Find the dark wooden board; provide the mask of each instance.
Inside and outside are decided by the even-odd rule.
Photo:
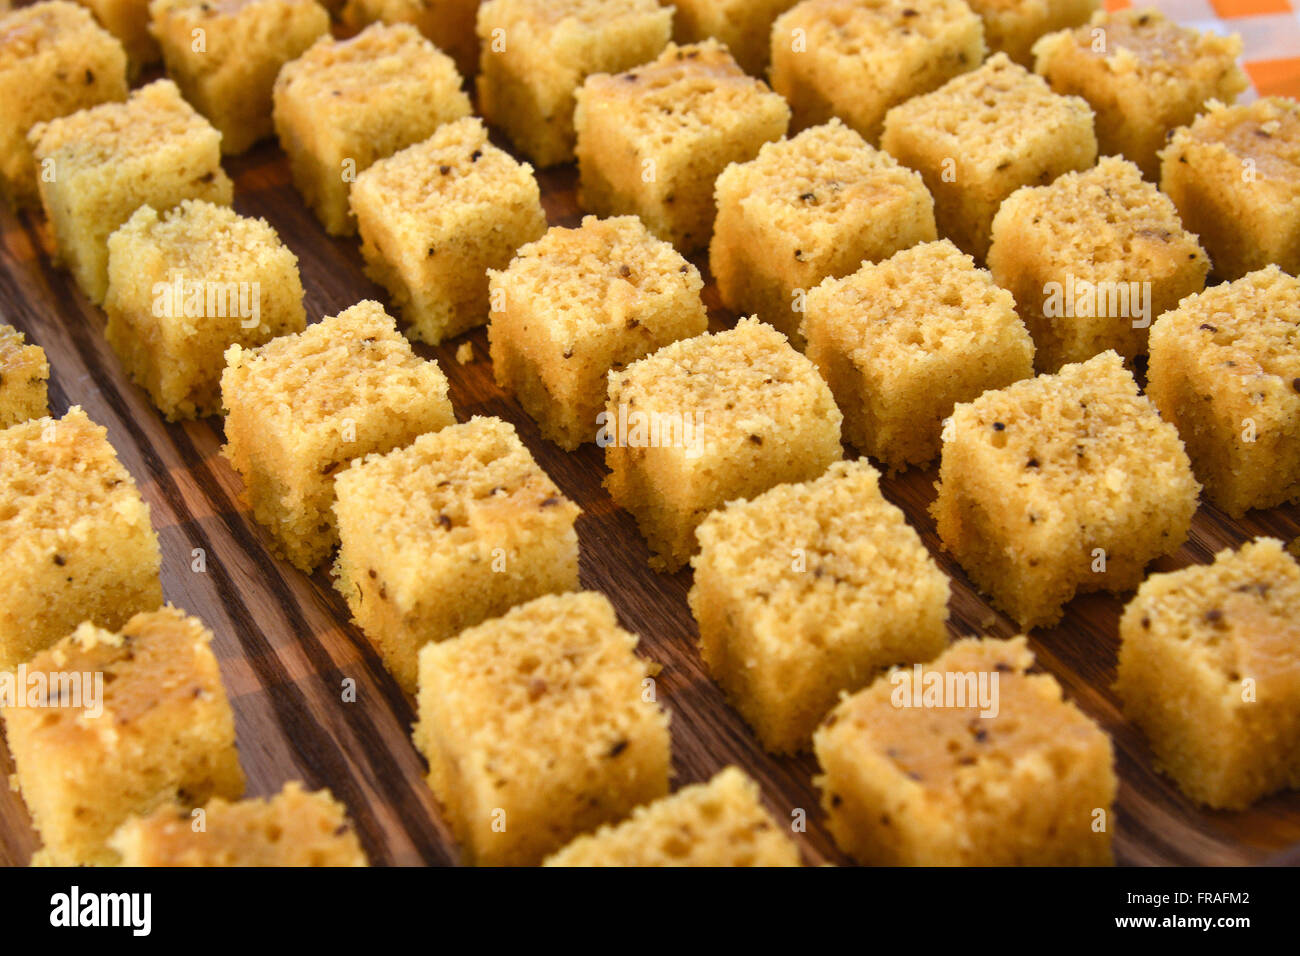
[[[268,795],[292,778],[329,789],[349,807],[369,856],[375,864],[451,864],[457,851],[422,776],[424,765],[408,739],[414,711],[355,627],[323,569],[310,578],[270,556],[266,535],[237,501],[241,482],[220,453],[222,419],[168,425],[129,381],[103,338],[104,316],[77,292],[68,274],[51,266],[41,216],[0,211],[0,314],[44,348],[51,363],[50,399],[54,415],[77,403],[102,425],[150,504],[163,551],[162,581],[167,600],[201,617],[212,629],[235,714],[240,752],[252,795]],[[585,513],[579,520],[582,585],[609,595],[624,625],[641,636],[643,653],[663,664],[659,699],[672,713],[674,786],[704,780],[726,764],[737,763],[758,780],[773,812],[787,821],[796,807],[808,811],[808,832],[797,835],[808,863],[846,863],[827,835],[811,779],[817,768],[812,756],[778,760],[766,755],[702,670],[687,602],[690,571],[664,577],[648,569],[646,548],[630,516],[616,508],[602,488],[603,457],[593,444],[570,454],[541,439],[533,422],[493,384],[483,329],[468,335],[475,361],[462,367],[452,357],[463,338],[420,354],[437,358],[450,380],[458,419],[495,414],[514,423],[536,458]],[[1239,813],[1207,812],[1192,805],[1154,770],[1142,735],[1121,717],[1113,691],[1121,599],[1095,594],[1073,601],[1061,626],[1032,635],[1039,661],[1114,738],[1121,783],[1114,826],[1118,861],[1127,864],[1243,864],[1269,861],[1300,844],[1300,793],[1282,794]],[[284,158],[272,144],[225,163],[236,183],[235,206],[243,214],[266,217],[299,257],[310,322],[384,291],[364,278],[356,241],[329,239],[290,185]],[[1011,636],[1017,629],[976,593],[951,557],[941,551],[930,515],[935,470],[909,471],[882,483],[887,496],[901,507],[952,581],[951,633]],[[1300,535],[1300,508],[1256,512],[1236,523],[1203,505],[1186,546],[1151,569],[1163,571],[1210,560],[1214,552],[1263,533],[1290,540]],[[0,864],[25,864],[38,843],[18,795],[0,786]],[[580,219],[572,167],[540,174],[550,223],[575,225]],[[732,323],[711,286],[705,291],[715,329]],[[357,702],[342,702],[343,679],[356,680]],[[192,551],[200,547],[206,554],[206,571],[192,571]],[[9,756],[0,745],[0,776],[13,772]]]

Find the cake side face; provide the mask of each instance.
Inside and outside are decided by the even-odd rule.
[[[227,367],[222,374],[222,401],[227,410],[223,454],[244,479],[246,499],[256,520],[270,530],[274,549],[307,573],[315,568],[338,541],[332,505],[335,475],[354,458],[403,446],[420,435],[455,423],[446,379],[436,362],[420,360],[379,303],[365,300],[294,335],[282,336],[252,350],[234,344],[226,352]]]
[[[873,147],[837,119],[788,139],[766,144],[751,162],[730,164],[714,185],[718,212],[708,259],[724,305],[735,312],[757,315],[786,334],[797,348],[805,345],[799,329],[804,295],[826,277],[840,277],[856,270],[864,261],[878,261],[917,243],[936,239],[933,200],[919,175]]]
[[[1241,517],[1248,509],[1270,507],[1300,498],[1300,356],[1294,347],[1300,332],[1300,281],[1272,266],[1190,297],[1161,317],[1153,328],[1147,392],[1164,417],[1177,427],[1208,498],[1233,517]]]
[[[489,299],[493,309],[488,334],[496,383],[514,394],[550,440],[569,450],[596,439],[605,405],[607,376],[671,342],[701,334],[707,330],[707,314],[701,296],[703,284],[699,271],[666,242],[655,238],[636,217],[599,218],[587,215],[578,228],[552,227],[541,240],[521,246],[505,270],[489,270]]]
[[[418,650],[430,641],[441,641],[538,596],[578,589],[578,541],[573,525],[581,510],[566,498],[534,460],[511,425],[498,419],[477,417],[416,439],[410,446],[382,455],[370,455],[339,474],[334,508],[341,538],[335,585],[347,600],[354,619],[374,644],[400,685],[412,694],[416,690]]]
[[[791,105],[795,130],[821,124],[837,116],[875,146],[879,141],[883,120],[888,109],[915,96],[931,92],[959,74],[976,68],[985,57],[984,27],[979,17],[961,0],[805,0],[779,17],[772,29],[772,85]]]
[[[1002,52],[1015,62],[1027,68],[1033,68],[1033,45],[1044,34],[1086,24],[1101,5],[1100,0],[993,0],[968,0],[969,7],[983,20],[986,43],[990,53]]]
[[[1249,86],[1246,76],[1235,63],[1243,48],[1239,35],[1225,37],[1179,25],[1154,9],[1097,12],[1088,25],[1043,36],[1034,46],[1034,68],[1059,93],[1084,97],[1096,112],[1096,130],[1102,154],[1121,155],[1135,163],[1149,180],[1159,178],[1159,152],[1169,130],[1191,122],[1209,100],[1231,102]]]
[[[558,867],[636,867],[661,866],[742,867],[800,866],[799,849],[770,816],[761,803],[759,787],[742,771],[734,766],[722,770],[708,782],[685,787],[670,796],[634,810],[630,818],[619,824],[603,826],[593,834],[579,837],[561,851],[547,858],[543,865]]]
[[[114,833],[109,845],[120,854],[120,865],[136,867],[335,867],[368,865],[366,855],[343,807],[327,790],[308,792],[298,782],[291,782],[271,798],[230,802],[216,796],[199,810],[174,805],[161,807],[148,816],[131,818]]]
[[[784,100],[759,80],[746,76],[723,46],[711,40],[681,47],[671,43],[655,61],[619,74],[592,74],[579,89],[575,114],[580,204],[586,210],[602,216],[637,214],[654,234],[687,255],[707,247],[716,213],[712,191],[717,177],[730,162],[744,162],[757,154],[762,144],[785,134],[791,113]]]
[[[780,333],[755,319],[742,319],[732,330],[678,341],[610,376],[606,423],[596,441],[606,449],[607,487],[616,503],[632,512],[652,551],[651,567],[675,572],[697,548],[693,530],[708,513],[732,498],[751,497],[781,482],[810,480],[843,456],[839,438],[842,416],[814,365],[792,348]]]
[[[846,439],[893,470],[930,462],[940,451],[944,427],[956,403],[972,401],[987,390],[1003,387],[1033,375],[1034,344],[1016,313],[1012,294],[994,284],[992,277],[946,239],[914,246],[878,263],[864,263],[858,271],[842,279],[827,279],[808,293],[802,329],[808,343],[806,352],[828,383],[843,414]]]
[[[761,77],[765,75],[771,55],[772,26],[777,17],[795,4],[796,0],[675,0],[673,19],[673,39],[681,45],[703,42],[712,37],[724,44],[741,67],[752,76]]]
[[[281,146],[287,155],[294,185],[331,235],[351,235],[357,230],[347,202],[350,186],[372,163],[428,138],[441,125],[471,115],[471,106],[454,63],[410,25],[375,23],[347,41],[323,37],[279,72],[273,88],[273,123]]]
[[[221,411],[220,378],[226,349],[233,344],[252,348],[277,336],[303,331],[306,319],[297,259],[265,220],[241,217],[228,207],[189,199],[162,215],[146,204],[108,238],[108,287],[105,299],[106,337],[133,380],[148,390],[152,402],[171,420],[208,416]]]
[[[1097,145],[1091,108],[1081,97],[1056,95],[1044,80],[1009,60],[1004,54],[994,54],[977,69],[954,78],[934,92],[912,98],[887,112],[880,145],[904,165],[920,172],[935,201],[935,214],[939,232],[980,262],[988,251],[992,220],[1001,202],[1022,185],[1046,185],[1063,173],[1089,168],[1097,159]]]
[[[0,431],[0,574],[8,583],[5,600],[0,608],[0,669],[11,669],[70,633],[80,622],[89,620],[108,628],[119,628],[136,613],[153,610],[162,603],[159,544],[150,521],[150,510],[108,441],[106,430],[93,422],[75,405],[60,419],[36,418]]]
[[[884,865],[1107,865],[1111,863],[1111,813],[1117,787],[1112,744],[1105,733],[1064,696],[1054,676],[1028,672],[1035,660],[1023,636],[1009,640],[969,638],[957,642],[931,664],[898,669],[842,702],[815,733],[814,745],[823,774],[813,781],[820,787],[829,828],[838,846],[860,863]]]
[[[1213,564],[1150,576],[1126,608],[1120,624],[1121,641],[1116,689],[1127,717],[1144,730],[1158,765],[1191,799],[1214,808],[1243,809],[1268,794],[1300,784],[1300,590],[1300,568],[1277,540],[1263,538],[1217,555]]]
[[[0,104],[0,196],[16,207],[39,203],[38,173],[26,135],[36,123],[47,121],[106,102],[124,100],[127,95],[127,60],[119,41],[98,25],[86,7],[60,0],[49,0],[0,14]]]
[[[48,415],[48,392],[49,365],[43,349],[39,345],[27,343],[24,335],[8,325],[0,324],[0,429]]]
[[[691,559],[695,574],[689,600],[700,629],[700,648],[706,667],[770,752],[793,752],[808,748],[813,730],[844,692],[860,689],[891,665],[934,658],[946,647],[949,583],[897,508],[881,496],[878,473],[867,461],[833,463],[822,477],[802,484],[782,484],[749,500],[735,500],[709,515],[696,531],[702,550]]]
[[[1020,188],[1003,203],[994,217],[988,263],[996,282],[1013,293],[1019,313],[1034,338],[1038,370],[1052,372],[1069,362],[1080,362],[1111,348],[1129,360],[1147,351],[1148,331],[1153,321],[1189,295],[1203,290],[1210,260],[1193,235],[1184,229],[1173,203],[1151,183],[1144,181],[1136,165],[1117,157],[1106,157],[1088,171],[1064,174],[1048,186]]]
[[[124,103],[106,103],[34,126],[28,135],[36,163],[53,172],[38,179],[41,202],[52,229],[58,262],[67,266],[84,294],[97,305],[102,304],[107,287],[107,238],[143,204],[166,211],[185,199],[200,199],[227,206],[232,200],[233,184],[220,165],[220,133],[182,99],[177,86],[169,80],[159,80],[133,91]]]
[[[135,616],[117,633],[86,624],[27,663],[28,675],[44,675],[47,687],[60,687],[59,695],[35,705],[5,707],[3,717],[20,790],[43,841],[42,860],[53,865],[113,864],[119,857],[107,842],[115,830],[133,814],[146,814],[163,805],[200,806],[213,796],[237,800],[245,785],[236,750],[233,717],[210,644],[212,635],[198,620],[171,606]]]
[[[1147,562],[1177,550],[1185,540],[1200,489],[1174,425],[1164,422],[1114,352],[1106,352],[1084,363],[1065,365],[1059,373],[1022,381],[955,407],[942,455],[937,498],[931,507],[943,547],[954,555],[972,580],[1024,629],[1059,621],[1063,605],[1077,593],[1106,589],[1116,594],[1138,585]]]
[[[477,90],[483,115],[489,123],[504,130],[518,149],[541,168],[573,160],[576,136],[573,121],[576,91],[589,74],[619,72],[648,62],[658,56],[670,39],[673,11],[652,0],[488,0],[478,10],[477,27],[481,53]]]
[[[149,31],[149,10],[147,0],[78,0],[92,11],[97,21],[121,43],[127,55],[130,74],[133,78],[145,67],[160,60],[160,51],[156,41]]]
[[[478,70],[479,46],[475,29],[476,17],[480,4],[479,0],[346,0],[340,13],[341,22],[349,31],[356,32],[376,22],[389,23],[410,23],[441,50],[451,56],[461,76],[472,77]]]
[[[1213,101],[1190,125],[1175,129],[1161,154],[1160,188],[1173,200],[1187,228],[1198,234],[1210,256],[1213,274],[1231,281],[1275,263],[1292,276],[1300,272],[1300,105],[1290,99],[1271,97],[1231,107]]]
[[[535,865],[580,834],[623,817],[667,792],[669,761],[668,715],[654,703],[652,665],[635,655],[636,637],[619,628],[609,600],[594,592],[542,597],[468,630],[451,641],[426,645],[420,656],[419,719],[414,729],[415,744],[429,762],[429,780],[468,862],[480,865]]]
[[[349,194],[351,209],[360,231],[367,274],[388,289],[407,323],[410,338],[434,345],[486,322],[489,316],[488,270],[504,268],[521,245],[541,237],[547,224],[532,169],[489,143],[486,129],[478,118],[466,118],[441,126],[430,138],[379,161],[359,175]]]

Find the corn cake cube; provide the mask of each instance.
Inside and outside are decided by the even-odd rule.
[[[1118,787],[1110,738],[1069,700],[1051,674],[1029,672],[1035,660],[1023,636],[1011,640],[963,638],[931,664],[896,670],[841,703],[814,734],[814,747],[823,774],[813,780],[821,788],[828,828],[840,848],[861,863],[883,865],[954,866],[1111,865],[1112,804]]]
[[[770,61],[772,26],[778,16],[790,8],[798,0],[674,0],[673,34],[676,41],[682,44],[702,42],[712,37],[724,44],[740,66],[750,75],[761,77],[765,75]]]
[[[553,227],[542,239],[522,247],[504,271],[490,270],[490,297],[499,307],[492,315],[487,333],[496,383],[515,396],[540,426],[544,436],[569,450],[596,439],[598,414],[604,409],[608,374],[672,342],[707,331],[707,315],[701,296],[703,283],[699,272],[668,243],[653,237],[637,217],[619,217],[603,220],[588,215],[578,228]]]
[[[665,48],[671,35],[672,7],[662,7],[656,0],[489,0],[480,6],[477,19],[481,69],[477,83],[480,110],[487,121],[505,131],[517,149],[542,168],[573,160],[576,136],[574,126],[575,93],[589,74],[624,71],[653,59]]]
[[[1068,362],[1080,362],[1110,348],[1129,360],[1146,352],[1151,321],[1204,287],[1210,261],[1195,237],[1184,229],[1173,203],[1128,160],[1108,156],[1086,171],[1062,175],[1048,186],[1020,188],[1003,203],[994,218],[987,263],[995,281],[1013,294],[1017,310],[1035,340],[1037,369],[1052,373]]]
[[[1145,732],[1158,766],[1193,800],[1218,809],[1243,809],[1269,793],[1300,787],[1300,567],[1276,539],[1263,538],[1217,554],[1212,565],[1194,566],[1170,573],[1152,575],[1142,585],[1121,618],[1117,690],[1126,716]]]
[[[120,854],[120,865],[135,867],[367,867],[367,859],[343,806],[326,790],[307,792],[299,782],[291,782],[269,799],[247,799],[233,803],[215,796],[200,812],[178,805],[163,806],[146,816],[133,816],[116,831],[108,843]]]
[[[893,664],[933,659],[947,646],[948,582],[900,511],[880,494],[878,473],[866,460],[833,463],[824,475],[808,483],[779,485],[749,500],[734,500],[709,515],[696,530],[701,550],[691,560],[695,575],[688,602],[699,625],[701,655],[709,672],[770,752],[787,753],[808,749],[813,731],[844,691],[860,689]]]
[[[989,247],[991,222],[1002,201],[1022,185],[1046,185],[1063,173],[1089,168],[1098,156],[1091,109],[1081,98],[1054,95],[1043,80],[997,53],[976,70],[958,76],[936,91],[912,99],[888,111],[881,140],[882,147],[905,165],[920,172],[935,201],[939,234],[952,240],[963,251],[982,261]]]
[[[409,328],[410,337],[434,345],[488,321],[488,269],[505,268],[520,245],[539,238],[547,228],[539,187],[530,168],[489,143],[486,129],[478,118],[466,118],[443,125],[428,139],[380,160],[359,175],[351,190],[350,205],[360,231],[367,275],[389,290]]]
[[[584,210],[603,216],[637,214],[653,233],[687,255],[707,247],[716,212],[713,193],[715,181],[728,164],[753,159],[762,144],[784,136],[791,114],[784,100],[759,80],[746,76],[727,51],[714,40],[680,47],[670,43],[657,60],[621,74],[593,74],[578,91],[575,119],[579,173],[579,202]]]
[[[1176,551],[1185,540],[1200,488],[1175,427],[1162,420],[1113,350],[1081,363],[1064,365],[1059,373],[1022,381],[956,406],[942,453],[937,496],[931,508],[944,549],[952,553],[974,583],[1023,628],[1054,624],[1074,594],[1105,589],[1118,594],[1140,583],[1146,563]]]
[[[419,359],[378,302],[363,301],[294,335],[281,336],[251,350],[234,343],[226,352],[227,365],[221,377],[222,401],[226,409],[224,454],[244,480],[246,498],[255,519],[270,530],[275,551],[309,574],[338,542],[333,505],[335,475],[355,458],[404,446],[423,434],[455,423],[446,379],[436,362]]]
[[[38,176],[27,134],[36,123],[51,120],[104,102],[124,100],[127,95],[126,56],[118,40],[98,26],[86,8],[60,0],[49,0],[0,15],[0,196],[16,207],[39,203]]]
[[[343,25],[351,32],[356,32],[373,23],[410,23],[441,50],[451,56],[462,76],[472,76],[478,69],[479,48],[475,27],[480,0],[345,0],[333,0],[341,6],[340,14]]]
[[[130,71],[133,77],[144,67],[160,60],[160,50],[156,41],[150,32],[149,0],[76,0],[81,4],[89,8],[99,23],[121,43],[128,57]]]
[[[151,0],[151,32],[158,38],[168,74],[175,80],[185,96],[222,133],[221,150],[227,154],[241,154],[258,141],[274,134],[272,119],[272,89],[281,67],[303,54],[319,38],[329,33],[329,13],[314,0],[223,0],[215,4],[208,0]]]
[[[1274,263],[1292,275],[1300,273],[1300,104],[1292,99],[1273,97],[1230,108],[1215,102],[1207,103],[1207,111],[1186,127],[1177,128],[1161,153],[1160,189],[1173,200],[1185,225],[1197,233],[1210,256],[1213,274],[1230,281]]]
[[[0,430],[33,418],[48,416],[47,382],[49,377],[49,367],[43,348],[34,344],[25,344],[25,336],[8,325],[0,324]]]
[[[1033,376],[1034,344],[1015,311],[1012,295],[994,284],[992,277],[946,239],[915,246],[877,264],[867,263],[846,279],[827,279],[807,295],[803,327],[808,343],[806,352],[828,383],[843,414],[846,440],[895,471],[928,463],[939,454],[944,423],[957,403],[972,401],[987,391]]]
[[[581,836],[544,862],[547,867],[796,867],[802,864],[798,848],[763,806],[758,785],[740,769],[730,765],[705,783],[684,787],[674,794],[637,808],[623,823],[603,826],[593,834]]]
[[[963,0],[804,0],[779,18],[772,29],[772,88],[790,102],[794,129],[804,129],[838,116],[873,145],[878,143],[886,111],[909,98],[935,90],[954,77],[977,67],[986,55],[983,24]]]
[[[277,336],[304,330],[303,291],[295,255],[281,243],[275,231],[265,220],[242,217],[228,207],[188,199],[163,216],[146,204],[109,238],[109,282],[105,302],[107,340],[134,381],[146,389],[153,403],[171,420],[208,416],[221,412],[220,380],[226,350],[232,343],[251,348]]]
[[[607,410],[596,444],[603,446],[610,473],[604,482],[616,504],[632,513],[651,550],[650,566],[660,571],[677,571],[697,549],[694,531],[707,514],[731,499],[754,496],[778,484],[814,479],[842,457],[840,437],[841,414],[827,385],[810,361],[791,347],[781,333],[752,317],[743,319],[731,330],[675,342],[609,376]]]
[[[245,785],[237,754],[232,713],[210,643],[213,636],[201,622],[172,606],[135,615],[115,632],[86,622],[25,665],[29,688],[24,705],[0,709],[22,796],[44,843],[39,862],[60,866],[116,863],[119,855],[107,843],[117,828],[134,814],[147,814],[162,805],[200,806],[212,797],[239,798]],[[33,705],[31,685],[58,688]]]
[[[1211,99],[1230,103],[1249,86],[1247,78],[1235,61],[1243,49],[1239,35],[1226,37],[1180,25],[1151,8],[1096,13],[1088,25],[1046,35],[1034,43],[1035,71],[1045,77],[1055,92],[1084,97],[1096,112],[1096,134],[1103,155],[1122,155],[1134,162],[1148,179],[1157,180],[1160,168],[1158,153],[1172,129],[1190,123]]]
[[[5,600],[0,603],[0,671],[16,666],[67,635],[83,620],[116,629],[138,612],[156,609],[162,603],[159,544],[150,522],[150,510],[107,439],[106,429],[94,423],[75,405],[61,419],[37,418],[0,431],[0,580],[5,581]]]
[[[34,126],[28,135],[37,165],[48,164],[52,175],[39,177],[40,198],[53,235],[56,259],[69,268],[82,292],[97,305],[102,305],[107,288],[108,237],[145,203],[164,211],[187,199],[200,199],[229,206],[234,188],[220,164],[220,133],[186,103],[171,80],[158,80],[134,91],[124,103],[106,103]]]
[[[1300,314],[1300,281],[1271,265],[1231,283],[1222,284],[1184,300],[1179,307],[1161,316],[1152,330],[1147,393],[1166,420],[1177,426],[1197,477],[1204,483],[1207,498],[1233,517],[1242,517],[1248,509],[1269,507],[1300,500]]]
[[[635,654],[637,637],[619,627],[612,604],[597,591],[540,597],[461,633],[454,640],[426,645],[420,653],[418,711],[413,740],[430,765],[428,778],[468,862],[479,865],[535,865],[580,834],[626,816],[633,808],[666,795],[669,771],[669,716],[654,703],[651,676],[656,666]]]
[[[470,104],[453,61],[408,24],[373,24],[347,41],[322,37],[300,57],[283,66],[273,86],[273,122],[281,146],[287,155],[293,183],[331,235],[350,235],[357,229],[348,206],[349,187],[372,163],[429,137],[440,125],[470,115]]]
[[[1086,24],[1101,5],[1100,0],[967,0],[968,5],[983,21],[985,39],[990,53],[1004,52],[1015,62],[1027,68],[1033,68],[1033,45],[1043,34]]]
[[[565,498],[522,443],[512,425],[497,418],[479,417],[421,436],[408,446],[382,455],[369,455],[338,475],[335,509],[341,542],[334,585],[346,598],[355,623],[364,631],[403,690],[414,694],[417,684],[417,654],[426,643],[443,640],[536,597],[578,588],[578,541],[573,525],[581,509]]]
[[[724,306],[740,314],[755,314],[787,335],[797,348],[805,345],[800,328],[805,294],[828,276],[841,277],[854,271],[865,261],[877,261],[915,244],[936,238],[933,200],[919,175],[868,144],[858,134],[834,118],[827,124],[809,129],[790,139],[763,145],[756,159],[728,166],[714,185],[718,213],[709,250],[709,264]]]

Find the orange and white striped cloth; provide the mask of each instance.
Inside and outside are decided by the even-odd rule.
[[[1108,11],[1136,7],[1154,7],[1173,20],[1188,26],[1225,35],[1239,33],[1243,40],[1242,66],[1250,79],[1252,88],[1237,101],[1247,102],[1259,96],[1285,96],[1300,98],[1300,0],[1135,0],[1104,0]]]

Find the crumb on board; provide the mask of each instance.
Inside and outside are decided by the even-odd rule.
[[[461,344],[457,349],[455,353],[455,359],[458,364],[462,365],[470,363],[474,360],[474,353],[472,343],[467,341]]]

